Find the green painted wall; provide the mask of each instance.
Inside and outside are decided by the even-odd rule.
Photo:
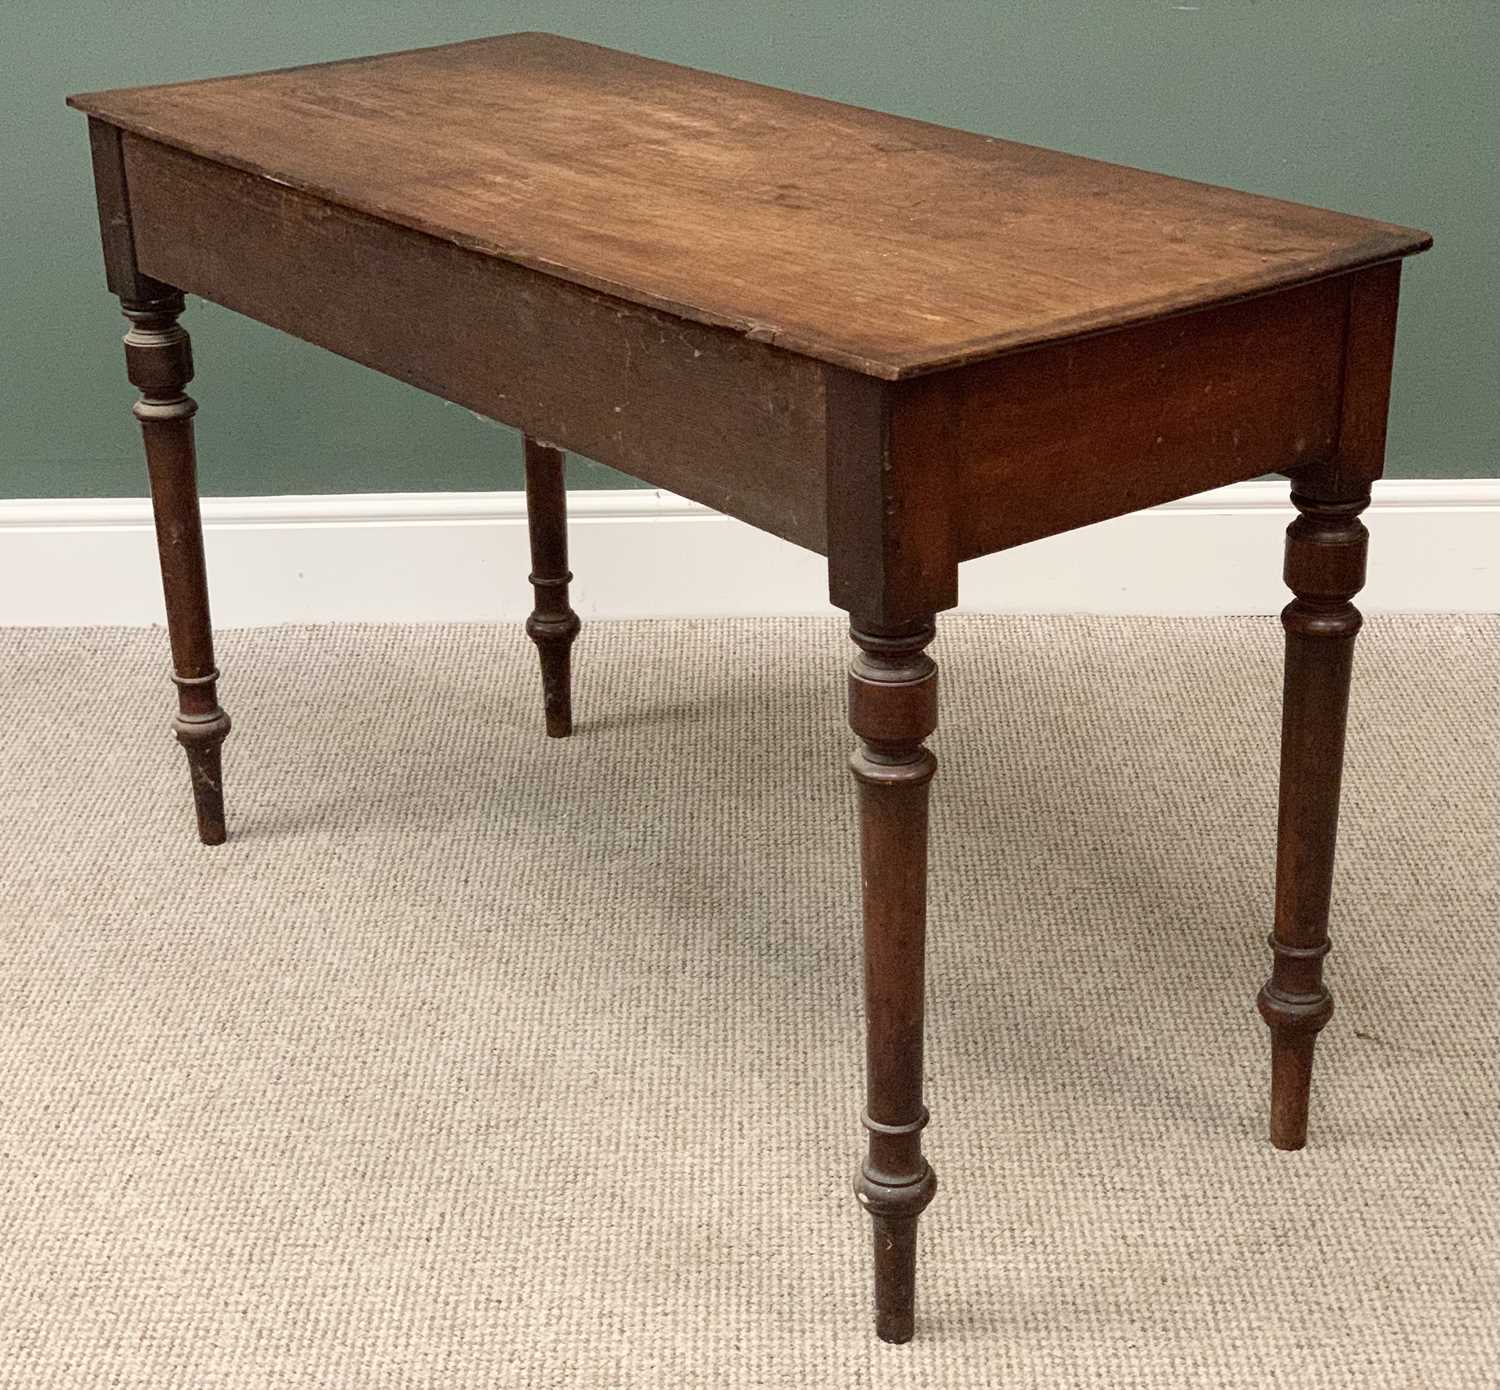
[[[918,5],[902,0],[699,3],[483,3],[479,0],[265,0],[234,6],[172,0],[4,0],[0,37],[0,496],[134,495],[144,488],[117,337],[123,325],[101,281],[83,119],[61,105],[66,92],[288,65],[521,29],[544,29],[934,121],[1428,228],[1438,245],[1405,273],[1389,463],[1394,476],[1496,476],[1500,447],[1496,404],[1500,200],[1497,196],[1496,11],[1493,1],[1271,0],[984,0]],[[197,301],[186,319],[195,338],[203,490],[218,494],[517,487],[519,448],[515,433]],[[619,485],[608,469],[578,464],[575,486]]]

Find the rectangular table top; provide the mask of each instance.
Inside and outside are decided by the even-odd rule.
[[[1419,231],[1082,158],[791,93],[544,34],[528,33],[253,75],[77,95],[69,103],[125,130],[490,256],[880,378],[894,379],[1284,287],[1425,249],[1431,238]]]

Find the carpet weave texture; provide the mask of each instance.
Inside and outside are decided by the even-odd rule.
[[[1275,619],[947,618],[932,649],[943,673],[931,884],[928,1146],[942,1185],[923,1222],[917,1340],[890,1348],[872,1336],[867,1225],[850,1192],[862,1099],[857,880],[839,623],[814,620],[595,623],[575,647],[577,734],[545,739],[534,653],[514,627],[354,627],[232,631],[221,635],[230,843],[197,845],[160,630],[0,630],[0,1386],[37,1390],[269,1390],[281,1387],[835,1387],[1383,1390],[1494,1385],[1496,1373],[1496,624],[1484,618],[1373,617],[1359,640],[1329,976],[1339,1007],[1319,1046],[1310,1148],[1280,1155],[1265,1142],[1268,1047],[1253,998],[1268,969],[1281,636]]]

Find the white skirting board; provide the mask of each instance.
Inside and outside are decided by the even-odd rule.
[[[202,503],[215,624],[222,627],[325,622],[433,622],[518,620],[531,606],[523,493],[495,492],[208,498]],[[961,610],[985,612],[1147,614],[1258,614],[1278,612],[1288,597],[1280,582],[1281,534],[1292,514],[1285,482],[1254,480],[967,563],[960,570]],[[573,605],[584,618],[828,614],[823,559],[668,493],[647,490],[573,491],[569,497]],[[149,625],[164,619],[148,505],[144,499],[0,500],[0,625]],[[1500,479],[1383,481],[1365,518],[1372,534],[1369,584],[1359,602],[1364,611],[1500,611]]]

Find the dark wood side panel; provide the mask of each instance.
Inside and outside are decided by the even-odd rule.
[[[1346,492],[1358,481],[1367,483],[1379,478],[1384,471],[1387,422],[1402,262],[1392,261],[1349,276],[1347,343],[1342,390],[1340,430],[1332,473]]]
[[[956,606],[958,580],[951,501],[955,451],[952,403],[944,394],[926,389],[926,379],[893,383],[829,366],[825,380],[828,456],[828,547],[831,602],[851,612],[856,622],[892,627],[914,620],[929,622],[932,614]]]
[[[567,449],[574,450],[821,553],[827,548],[822,369],[818,364],[730,332],[677,319],[330,204],[306,194],[127,133],[124,154],[137,261],[146,273]]]
[[[960,559],[971,558],[1226,484],[1273,472],[1288,472],[1331,458],[1339,436],[1342,376],[1351,275],[1123,330],[1021,353],[906,384],[910,408],[933,409],[924,393],[943,395],[956,415],[956,467],[963,472],[955,518]]]
[[[173,293],[170,287],[141,274],[136,259],[122,148],[122,131],[91,116],[88,127],[107,287],[126,302],[139,303],[164,299]]]

